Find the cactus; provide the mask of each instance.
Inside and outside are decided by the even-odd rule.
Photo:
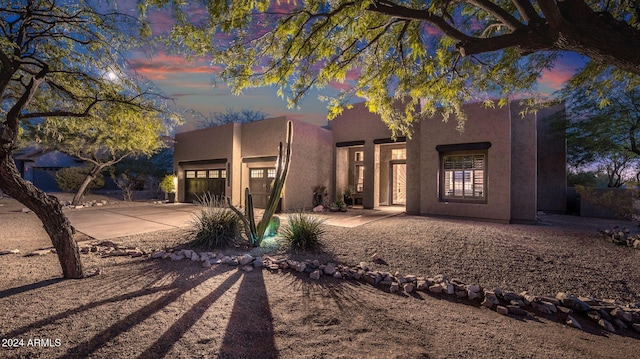
[[[271,189],[271,193],[261,220],[256,226],[252,197],[249,188],[245,188],[245,211],[243,213],[231,204],[231,199],[227,196],[227,202],[229,206],[238,216],[244,225],[245,233],[250,243],[255,246],[260,246],[271,219],[275,212],[284,187],[284,185],[289,168],[291,153],[291,146],[293,135],[293,125],[291,121],[287,121],[287,125],[286,144],[280,142],[279,147],[276,175]]]

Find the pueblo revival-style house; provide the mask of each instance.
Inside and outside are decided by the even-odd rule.
[[[291,164],[280,206],[283,212],[314,207],[314,190],[326,188],[328,202],[347,192],[355,203],[369,209],[385,206],[404,206],[408,214],[461,217],[503,222],[535,222],[537,211],[566,212],[566,149],[564,136],[555,134],[550,129],[550,120],[564,115],[564,107],[559,105],[521,116],[522,108],[515,101],[502,108],[487,108],[479,104],[466,105],[467,120],[463,133],[457,130],[455,121],[444,122],[441,118],[431,118],[415,124],[412,138],[391,139],[391,132],[376,114],[368,112],[363,103],[356,104],[324,128],[293,119],[294,131]],[[177,201],[191,202],[204,192],[230,197],[233,203],[244,205],[244,188],[250,188],[257,209],[266,204],[275,170],[279,143],[285,139],[287,118],[279,117],[250,123],[225,125],[176,134],[174,167],[178,176]]]

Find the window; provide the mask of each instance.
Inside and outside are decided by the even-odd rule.
[[[358,164],[356,165],[355,166],[355,173],[354,171],[355,176],[354,180],[356,192],[363,192],[364,188],[364,166],[359,164]]]
[[[263,178],[263,169],[251,169],[250,172],[250,178]]]
[[[357,151],[355,152],[354,161],[357,162],[361,162],[363,161],[364,153],[363,151]]]
[[[196,178],[196,171],[185,171],[185,177],[190,179],[192,178]]]
[[[406,148],[402,148],[404,149],[392,149],[391,152],[391,160],[402,160],[406,159]]]
[[[205,170],[199,170],[197,171],[196,172],[196,177],[199,178],[207,178],[207,171]]]
[[[267,177],[270,178],[275,178],[276,176],[276,169],[274,168],[272,168],[267,170]]]
[[[219,170],[210,170],[209,173],[209,178],[219,178]]]
[[[461,200],[484,201],[486,197],[486,178],[485,174],[486,166],[486,154],[443,154],[442,159],[441,198],[444,200],[457,199]]]

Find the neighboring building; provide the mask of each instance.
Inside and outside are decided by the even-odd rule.
[[[48,192],[61,192],[56,181],[56,172],[63,168],[79,166],[83,164],[82,160],[59,151],[53,150],[43,150],[37,146],[31,146],[17,152],[13,158],[19,171],[23,178],[31,182],[37,187],[43,191]]]
[[[517,102],[501,108],[491,109],[473,103],[464,107],[468,117],[464,132],[457,131],[455,119],[447,123],[435,117],[415,124],[412,139],[402,137],[392,140],[390,131],[377,115],[369,112],[363,103],[357,104],[332,121],[327,129],[294,120],[293,156],[282,202],[282,210],[310,208],[313,202],[313,188],[319,185],[327,187],[332,199],[339,193],[350,192],[356,203],[366,208],[392,205],[405,206],[407,213],[462,217],[505,222],[534,222],[538,211],[566,212],[566,154],[565,139],[550,132],[548,119],[558,115],[564,117],[564,106],[556,106],[522,117]],[[208,190],[214,194],[230,196],[234,203],[242,203],[245,186],[251,189],[256,207],[264,206],[270,183],[269,174],[275,167],[277,143],[284,140],[286,119],[281,117],[247,124],[234,124],[177,134],[174,163],[179,177],[178,201],[190,202],[197,194]]]

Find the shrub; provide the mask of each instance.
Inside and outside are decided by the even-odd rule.
[[[194,214],[192,221],[193,228],[192,231],[193,236],[192,245],[197,246],[201,246],[209,249],[229,247],[233,245],[239,236],[239,220],[236,214],[224,205],[224,202],[207,193],[203,196],[198,198],[198,202],[201,207],[200,211]]]
[[[317,217],[310,216],[302,213],[296,213],[288,216],[288,222],[287,226],[284,226],[281,232],[282,237],[288,244],[293,251],[313,251],[318,250],[323,247],[320,238],[325,232],[324,225],[324,220]]]
[[[88,174],[90,170],[88,167],[80,166],[75,167],[69,167],[60,169],[56,173],[56,183],[61,190],[67,192],[77,192]],[[94,190],[103,188],[105,184],[103,173],[99,173],[89,184],[86,190]]]

